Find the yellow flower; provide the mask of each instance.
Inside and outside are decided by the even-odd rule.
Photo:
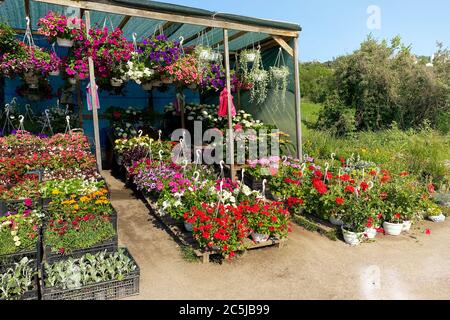
[[[77,204],[76,205],[75,204],[73,208],[75,209],[73,210],[79,210],[79,205]]]
[[[85,196],[84,196],[80,198],[80,201],[84,203],[89,201],[89,198]]]
[[[57,189],[53,189],[52,192],[53,195],[59,195],[61,192]]]

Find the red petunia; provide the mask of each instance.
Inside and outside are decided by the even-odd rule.
[[[340,180],[345,182],[350,180],[350,176],[347,174],[343,174],[345,175],[340,176]]]
[[[360,184],[361,189],[364,191],[366,191],[369,187],[368,183],[364,181]]]
[[[314,172],[314,175],[318,178],[322,178],[323,177],[323,173],[320,171],[318,170]]]
[[[335,200],[336,204],[341,205],[343,205],[345,201],[343,198],[339,197],[338,196]]]

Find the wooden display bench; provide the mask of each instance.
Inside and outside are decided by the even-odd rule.
[[[161,222],[175,239],[178,242],[182,245],[190,247],[198,259],[199,258],[205,264],[210,262],[210,257],[220,255],[219,251],[211,250],[205,250],[200,247],[193,237],[192,233],[185,231],[183,225],[167,215],[161,216],[158,209],[152,200],[141,193],[141,197],[152,214],[157,219]],[[282,248],[287,240],[288,239],[280,239],[272,238],[267,241],[260,243],[254,243],[251,239],[246,239],[245,243],[247,250],[253,250],[261,248],[273,246],[273,247]]]

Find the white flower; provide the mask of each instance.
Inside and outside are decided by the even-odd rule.
[[[18,231],[15,230],[11,231],[11,235],[14,236],[18,235],[17,234],[17,232]],[[8,221],[7,225],[11,224],[11,221]]]
[[[195,119],[193,118],[195,117],[189,116],[188,115],[187,120],[191,121]]]
[[[20,241],[20,238],[17,236],[16,235],[13,239],[14,242],[16,242]]]
[[[252,194],[252,190],[246,185],[245,184],[242,188],[242,191],[245,196],[248,196]]]
[[[18,240],[16,243],[15,241],[15,246],[19,247],[21,244],[20,240],[19,242]]]

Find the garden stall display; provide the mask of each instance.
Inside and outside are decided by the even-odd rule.
[[[2,291],[7,299],[25,299],[38,297],[27,291],[37,290],[37,271],[43,266],[65,265],[73,265],[73,259],[88,260],[94,256],[100,259],[95,270],[104,268],[106,263],[116,263],[115,271],[108,274],[97,274],[91,269],[89,277],[78,283],[72,284],[70,294],[64,291],[67,287],[66,278],[54,280],[52,271],[42,272],[40,280],[52,284],[43,296],[47,299],[113,299],[135,294],[139,291],[139,272],[136,264],[128,252],[118,251],[117,240],[117,215],[109,200],[109,189],[97,170],[94,156],[91,154],[87,137],[80,133],[57,134],[51,137],[34,136],[24,131],[19,131],[14,134],[0,138],[0,148],[3,152],[0,157],[0,177],[2,184],[1,198],[6,209],[0,220],[0,235],[2,239],[0,249],[0,270],[2,274]],[[91,282],[102,275],[104,283],[92,287]],[[69,269],[68,272],[81,274],[79,269]],[[9,280],[12,275],[17,278],[17,285]],[[41,172],[37,176],[29,172]],[[53,273],[60,269],[55,267]]]

